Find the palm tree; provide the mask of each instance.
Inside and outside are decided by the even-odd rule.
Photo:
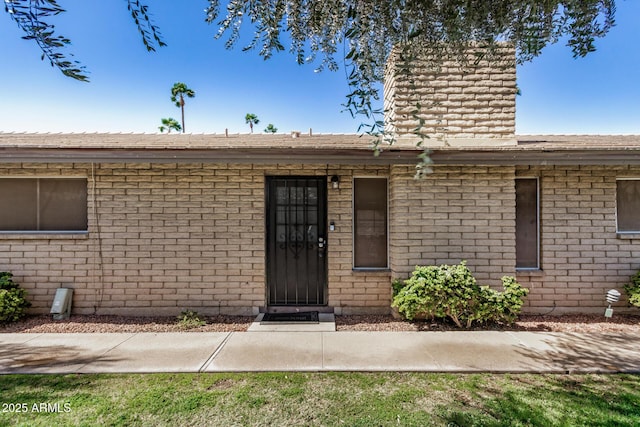
[[[249,113],[247,113],[245,117],[245,121],[250,127],[250,132],[253,133],[253,128],[254,124],[258,124],[259,123],[259,119],[258,118],[255,114]]]
[[[170,134],[171,130],[175,130],[179,132],[182,128],[180,124],[173,118],[162,118],[161,120],[162,124],[163,125],[159,126],[159,130],[162,134],[165,130]]]
[[[185,103],[184,96],[191,98],[195,97],[195,92],[187,87],[185,83],[178,82],[173,85],[171,92],[171,101],[175,103],[176,106],[181,108],[182,120],[182,132],[185,133],[184,112],[184,107]]]
[[[275,133],[279,130],[271,123],[267,125],[267,126],[264,130],[265,133]]]

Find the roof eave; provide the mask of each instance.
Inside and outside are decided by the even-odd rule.
[[[304,149],[270,148],[251,148],[239,149],[217,148],[210,149],[98,148],[49,148],[27,147],[2,147],[0,151],[0,163],[205,163],[276,164],[280,163],[299,164],[334,164],[409,165],[419,162],[418,155],[423,151],[418,149],[387,149],[377,156],[369,149],[308,148]],[[525,149],[514,147],[507,149],[433,149],[430,154],[434,164],[451,165],[455,164],[484,165],[640,165],[640,148],[574,149],[553,150],[547,149]]]
[[[347,164],[374,164],[383,165],[416,163],[418,154],[422,151],[388,150],[375,157],[373,150],[351,149],[311,149],[297,150],[273,148],[255,149],[140,149],[87,148],[0,148],[0,163],[129,163],[133,162],[152,163],[248,163],[271,164],[285,163],[300,164],[318,163]]]
[[[434,151],[431,155],[434,164],[467,164],[490,165],[610,165],[640,165],[640,148],[617,148],[615,149],[575,149],[555,150],[543,149],[529,150],[515,149],[495,151],[483,150],[450,150]]]

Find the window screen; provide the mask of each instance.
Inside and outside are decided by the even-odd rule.
[[[4,231],[37,230],[37,179],[0,179],[0,199],[3,205],[0,211],[0,229]]]
[[[539,268],[539,237],[538,216],[539,212],[538,201],[538,179],[528,179],[516,179],[516,267],[524,269],[535,269]]]
[[[354,178],[354,268],[388,268],[387,244],[387,178]]]
[[[619,232],[640,232],[640,180],[617,180],[617,224]]]
[[[33,179],[1,178],[0,183],[0,199],[6,208],[0,210],[0,231],[87,231],[87,179],[55,179],[43,178]]]

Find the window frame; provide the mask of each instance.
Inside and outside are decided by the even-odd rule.
[[[89,180],[87,176],[81,175],[67,175],[63,176],[57,175],[25,175],[21,176],[9,175],[0,175],[0,180],[18,180],[22,179],[34,180],[37,182],[36,195],[37,224],[40,224],[41,219],[40,204],[40,181],[45,180],[83,180],[85,184],[86,195],[84,208],[87,221],[85,229],[63,230],[50,229],[42,230],[3,230],[0,224],[0,235],[69,235],[80,234],[85,235],[89,233]]]
[[[640,181],[640,177],[616,177],[615,205],[615,215],[616,229],[616,233],[620,235],[636,235],[640,234],[640,229],[636,230],[621,230],[619,223],[619,214],[618,191],[618,181]]]
[[[540,176],[519,176],[514,179],[517,180],[535,180],[536,184],[536,255],[536,267],[519,267],[517,264],[517,254],[516,257],[516,272],[541,271],[541,235],[540,218],[541,214],[540,193]],[[516,255],[517,253],[517,217],[516,220],[516,229],[515,233],[516,241]],[[515,189],[515,181],[514,183],[514,191]],[[515,195],[517,199],[517,194],[515,194]]]
[[[390,217],[389,194],[389,176],[369,175],[354,175],[352,178],[352,195],[351,199],[352,205],[352,271],[389,271],[390,267]],[[385,266],[369,267],[362,267],[356,266],[356,205],[356,179],[379,179],[385,181],[385,190],[386,218],[385,223],[386,243],[386,253]]]

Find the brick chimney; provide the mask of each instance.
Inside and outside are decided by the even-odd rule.
[[[391,56],[387,66],[384,87],[384,100],[386,127],[399,141],[416,142],[420,139],[414,132],[423,120],[420,132],[428,136],[424,142],[425,146],[468,145],[515,145],[515,104],[516,88],[515,49],[504,45],[496,49],[491,61],[484,59],[474,65],[472,60],[466,65],[457,60],[448,60],[437,67],[424,60],[413,60],[406,66],[396,53]]]

